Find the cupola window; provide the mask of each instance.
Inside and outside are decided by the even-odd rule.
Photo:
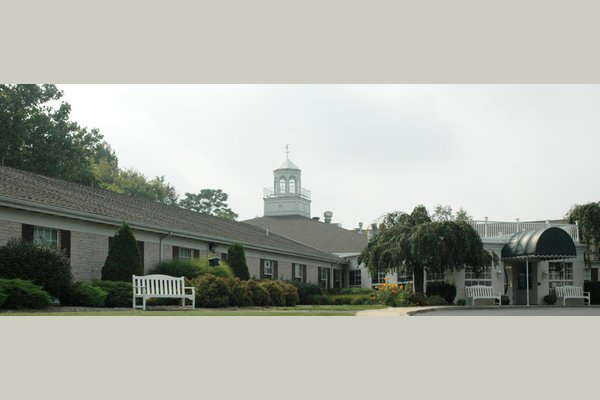
[[[296,194],[296,183],[294,178],[290,178],[289,183],[289,193],[292,194]]]
[[[279,193],[281,194],[285,194],[286,192],[286,182],[284,178],[281,178],[279,182]]]

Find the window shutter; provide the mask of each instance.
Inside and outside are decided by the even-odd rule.
[[[199,259],[200,257],[200,250],[198,249],[194,249],[193,252],[193,258],[195,259]]]
[[[26,224],[22,224],[22,239],[29,242],[33,242],[34,227],[35,226]]]
[[[69,259],[71,255],[71,232],[67,230],[61,230],[60,233],[60,245],[61,249],[65,254]]]
[[[330,288],[331,286],[331,270],[329,267],[327,270],[327,288]]]
[[[598,280],[598,268],[592,268],[591,271],[591,282],[597,282]]]
[[[260,259],[260,278],[261,280],[264,279],[264,259]]]
[[[179,257],[179,248],[176,246],[172,246],[172,258],[173,260],[177,260]]]
[[[301,265],[302,277],[302,282],[306,282],[307,280],[307,278],[306,265]]]
[[[277,280],[278,278],[278,261],[274,261],[273,264],[273,280]]]
[[[296,280],[296,268],[297,268],[295,263],[292,263],[291,274],[291,279],[292,281]]]
[[[144,263],[144,242],[142,241],[137,241],[138,250],[140,254],[140,258],[142,267],[142,270],[145,270]]]

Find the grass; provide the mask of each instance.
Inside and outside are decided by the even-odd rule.
[[[150,307],[146,311],[129,309],[99,309],[79,311],[61,311],[61,307],[56,307],[46,310],[5,311],[0,312],[0,316],[354,316],[358,311],[385,308],[385,306],[375,305],[302,305],[294,307],[270,307],[226,308],[212,309],[206,308],[186,309],[182,309],[175,307]]]

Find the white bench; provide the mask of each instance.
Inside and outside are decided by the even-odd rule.
[[[494,295],[493,290],[491,286],[475,285],[476,286],[465,287],[465,298],[472,298],[472,304],[474,307],[476,299],[497,299],[500,307],[501,305],[501,296],[497,295]]]
[[[555,291],[557,298],[563,298],[563,305],[566,306],[566,300],[569,298],[579,298],[584,299],[584,305],[587,298],[588,306],[592,305],[591,304],[590,297],[590,292],[583,292],[583,287],[573,286],[562,286],[560,287],[555,287]]]
[[[191,300],[191,307],[195,308],[195,287],[184,287],[184,277],[175,277],[155,274],[155,275],[138,276],[132,275],[133,291],[133,309],[141,308],[145,311],[147,299],[152,298],[178,298],[182,299],[182,306],[186,306],[186,299]],[[142,299],[142,305],[137,304],[137,299]]]

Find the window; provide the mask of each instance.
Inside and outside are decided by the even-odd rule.
[[[290,178],[289,183],[289,193],[292,194],[296,194],[296,183],[294,178]]]
[[[39,244],[43,244],[53,248],[58,249],[59,247],[58,230],[39,226],[34,226],[33,239],[34,243]]]
[[[375,285],[381,284],[385,283],[386,273],[384,272],[378,272],[372,279],[372,284]]]
[[[361,271],[359,270],[352,270],[350,271],[349,272],[349,283],[351,287],[360,287],[362,286],[361,275]]]
[[[293,272],[293,277],[292,277],[294,281],[298,281],[302,282],[304,280],[304,276],[303,271],[305,270],[306,266],[307,265],[299,264],[292,264]]]
[[[319,268],[319,286],[322,288],[328,288],[329,286],[328,282],[329,280],[329,269],[327,268]]]
[[[552,288],[559,286],[569,285],[573,285],[573,264],[569,262],[570,263],[558,262],[549,262],[549,287]]]
[[[476,274],[472,266],[465,266],[465,287],[479,285],[488,286],[492,286],[491,277],[492,268],[491,265],[485,267],[481,270],[479,274]]]
[[[264,260],[264,273],[263,273],[265,277],[272,278],[273,274],[273,268],[272,261],[270,260]]]
[[[178,250],[178,259],[181,260],[191,260],[192,258],[192,249],[179,247]]]
[[[409,284],[413,284],[414,280],[413,273],[408,271],[404,266],[398,268],[398,273],[397,271],[398,277],[398,284],[405,284],[403,285]]]
[[[444,271],[427,271],[426,274],[426,278],[427,282],[445,282],[445,275]]]
[[[228,258],[228,253],[226,253],[222,252],[221,255],[221,260],[227,262]]]
[[[279,193],[281,194],[285,194],[286,192],[286,182],[284,178],[280,178],[279,185]]]

